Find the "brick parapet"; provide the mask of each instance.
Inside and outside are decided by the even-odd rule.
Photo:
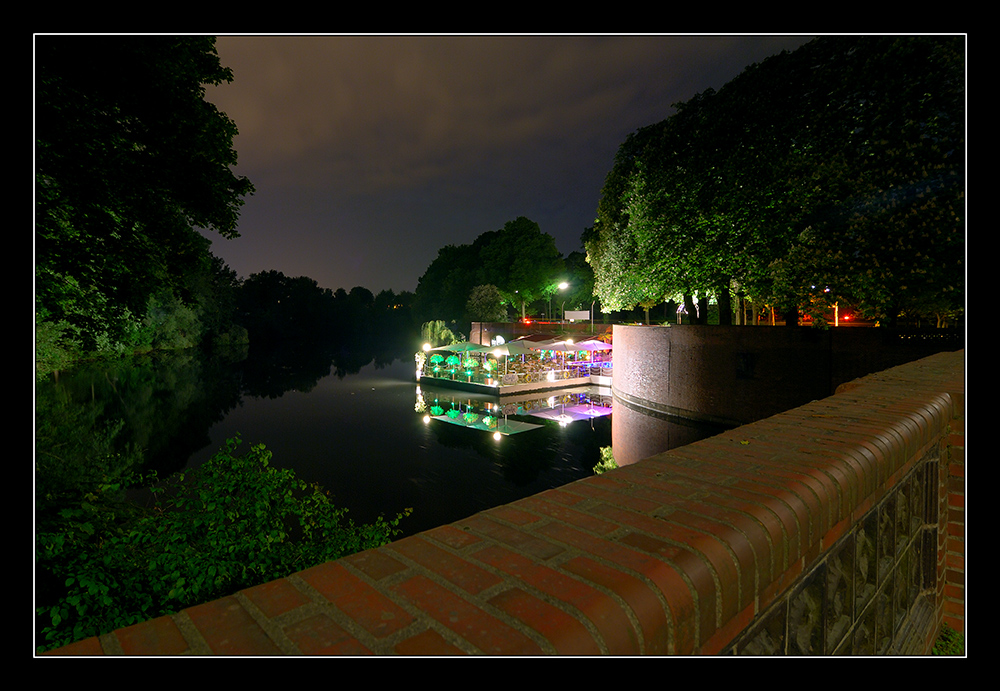
[[[339,654],[344,655],[557,654],[716,654],[733,652],[733,641],[824,562],[825,556],[923,460],[939,453],[942,479],[938,539],[935,623],[964,620],[964,351],[941,354],[846,384],[833,396],[615,470],[480,513],[463,520],[182,611],[62,648],[55,654],[238,655]]]

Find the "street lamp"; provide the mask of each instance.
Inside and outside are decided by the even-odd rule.
[[[551,322],[551,293],[548,298],[548,317]],[[568,283],[564,282],[560,282],[557,286],[559,290],[563,290],[568,287]],[[566,303],[564,301],[563,305]]]

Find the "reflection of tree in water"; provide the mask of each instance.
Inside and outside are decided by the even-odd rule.
[[[313,389],[320,380],[332,373],[339,379],[360,373],[361,369],[374,361],[376,369],[383,369],[402,357],[411,358],[412,352],[384,347],[377,351],[369,345],[349,342],[320,344],[290,341],[282,341],[251,346],[250,355],[243,367],[243,392],[248,395],[274,399],[291,390],[307,392]]]
[[[232,353],[207,356],[196,349],[134,358],[126,361],[88,363],[60,374],[59,378],[40,383],[36,388],[36,455],[41,459],[58,458],[65,475],[87,476],[89,468],[106,456],[144,459],[146,468],[155,468],[162,475],[182,468],[191,454],[209,443],[208,429],[239,404],[239,373],[231,364],[242,355]],[[77,467],[73,473],[65,473],[66,466]]]
[[[341,349],[335,353],[333,363],[333,373],[341,380],[350,375],[358,374],[362,368],[372,362],[373,356],[371,351],[352,349]]]
[[[36,449],[41,483],[79,483],[95,474],[117,476],[137,464],[156,470],[162,476],[181,470],[191,456],[210,444],[209,429],[240,404],[243,395],[275,399],[290,390],[308,391],[333,370],[340,378],[357,373],[373,359],[372,351],[339,345],[276,343],[248,348],[220,349],[210,354],[198,349],[162,352],[116,361],[87,362],[36,385]],[[395,359],[385,351],[378,358],[387,366]]]
[[[270,344],[251,345],[250,356],[243,364],[242,394],[263,398],[276,399],[288,391],[310,391],[315,387],[318,381],[329,374],[334,357],[334,348],[310,344],[306,345],[290,341],[284,341]]]

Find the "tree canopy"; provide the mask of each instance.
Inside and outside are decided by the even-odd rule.
[[[610,309],[629,309],[640,303],[689,295],[712,295],[722,303],[734,291],[785,309],[841,301],[854,304],[870,316],[891,322],[901,313],[960,309],[963,298],[964,213],[964,47],[961,37],[860,37],[820,37],[792,53],[785,52],[750,67],[717,92],[710,89],[677,106],[674,116],[630,134],[620,148],[603,187],[596,224],[584,243],[595,274],[595,292]]]
[[[517,217],[498,230],[484,232],[468,245],[448,245],[440,249],[438,255],[419,280],[415,300],[424,319],[466,320],[469,300],[475,286],[495,286],[504,303],[516,306],[523,313],[525,306],[552,293],[561,279],[563,260],[551,235],[542,232],[538,224],[524,217]]]
[[[211,36],[82,37],[42,36],[35,40],[36,221],[35,242],[37,308],[44,319],[69,323],[91,349],[125,341],[145,313],[151,294],[168,288],[184,301],[191,300],[189,276],[212,270],[208,242],[197,229],[217,232],[227,238],[237,237],[238,213],[245,197],[254,191],[250,182],[232,171],[238,157],[232,147],[237,125],[205,99],[204,85],[232,81],[232,72],[221,65]]]

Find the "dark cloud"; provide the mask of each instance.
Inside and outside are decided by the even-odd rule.
[[[750,64],[810,40],[803,36],[220,36],[217,45],[222,63],[234,70],[234,83],[210,89],[207,97],[237,123],[238,172],[251,178],[258,191],[244,207],[237,241],[216,240],[212,249],[242,275],[273,268],[292,276],[308,275],[325,287],[410,290],[443,245],[468,242],[522,214],[554,236],[564,254],[579,248],[580,233],[593,222],[601,186],[619,145],[631,131],[669,116],[674,104],[710,87],[718,88]]]

